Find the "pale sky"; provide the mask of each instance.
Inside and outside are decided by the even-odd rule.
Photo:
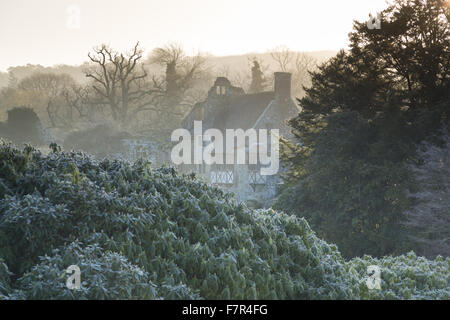
[[[188,53],[200,51],[218,55],[229,55],[253,52],[264,52],[282,44],[293,50],[303,51],[336,50],[347,47],[348,42],[347,35],[352,29],[352,20],[367,20],[370,13],[375,14],[386,7],[386,0],[122,0],[0,0],[0,71],[4,71],[10,66],[24,65],[28,63],[48,66],[58,64],[79,64],[85,61],[87,53],[96,45],[106,43],[119,50],[129,50],[138,39],[148,53],[155,47],[171,42],[181,43]]]

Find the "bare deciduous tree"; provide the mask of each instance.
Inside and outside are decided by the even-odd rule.
[[[63,90],[62,94],[67,110],[66,117],[67,126],[72,127],[75,121],[79,119],[84,121],[91,122],[94,120],[94,114],[97,110],[93,107],[96,105],[95,100],[92,96],[93,95],[92,91],[88,85],[81,85],[75,84]]]
[[[303,88],[311,85],[311,79],[310,72],[314,71],[317,67],[318,63],[316,59],[304,53],[296,53],[294,63],[295,64],[293,72],[293,92],[299,97],[303,96],[304,92]]]
[[[278,67],[280,71],[285,72],[289,72],[290,68],[291,65],[295,58],[295,54],[288,47],[284,46],[278,46],[271,51],[270,54],[272,58],[277,64]]]
[[[217,78],[217,76],[225,77],[230,81],[232,85],[243,88],[246,92],[255,93],[263,90],[267,82],[266,80],[265,73],[268,69],[268,65],[264,64],[261,59],[254,57],[252,58],[248,58],[248,69],[241,70],[233,67],[229,65],[220,65],[214,69],[214,74]],[[254,62],[258,63],[260,67],[261,75],[262,79],[261,87],[256,89],[252,88],[252,69],[254,66]],[[249,74],[248,70],[251,70]]]
[[[25,78],[18,83],[17,90],[23,94],[29,97],[30,101],[29,106],[42,114],[43,109],[46,110],[50,124],[53,127],[67,126],[69,123],[67,118],[67,110],[63,98],[64,92],[77,85],[74,80],[69,74],[61,74],[37,72]]]
[[[193,105],[204,98],[208,88],[204,88],[204,78],[209,78],[207,62],[207,57],[199,53],[192,56],[187,56],[181,45],[173,43],[163,47],[155,48],[150,55],[148,61],[150,63],[164,68],[163,74],[157,75],[153,75],[151,80],[152,102],[150,108],[145,108],[139,111],[150,111],[141,116],[141,120],[145,117],[144,123],[151,123],[151,126],[144,126],[140,133],[149,133],[155,136],[170,136],[170,132],[176,127],[178,127],[182,119]]]
[[[183,105],[186,97],[186,93],[193,87],[195,83],[200,77],[204,76],[207,69],[207,57],[199,53],[192,56],[187,56],[181,45],[175,43],[171,43],[163,47],[155,48],[150,56],[149,61],[152,63],[165,67],[165,76],[161,79],[154,78],[154,86],[160,90],[165,92],[166,103],[173,104],[171,105],[179,104]]]
[[[275,62],[279,70],[283,72],[290,72],[292,75],[292,93],[297,96],[297,98],[301,97],[304,93],[303,87],[309,86],[311,78],[309,72],[314,71],[317,67],[317,60],[305,53],[291,51],[290,49],[284,46],[278,46],[269,53]]]
[[[101,102],[109,106],[113,119],[122,126],[126,126],[132,114],[143,108],[151,108],[153,101],[151,97],[155,90],[151,90],[147,78],[147,74],[141,61],[143,52],[139,47],[139,41],[129,53],[121,53],[117,52],[105,45],[95,48],[93,53],[87,55],[94,66],[85,71],[87,77],[93,80],[92,87],[99,96]]]

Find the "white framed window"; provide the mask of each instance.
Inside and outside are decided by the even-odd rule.
[[[257,186],[266,185],[267,183],[267,176],[261,175],[260,170],[260,166],[254,165],[250,165],[249,168],[249,184],[252,188],[254,192],[255,190],[256,192]]]
[[[210,182],[214,184],[225,184],[227,185],[234,184],[234,169],[232,166],[222,165],[215,165],[213,169],[211,170],[210,175]]]
[[[216,94],[219,95],[225,95],[226,93],[226,87],[224,86],[216,86]]]

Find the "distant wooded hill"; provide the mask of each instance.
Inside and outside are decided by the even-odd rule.
[[[226,76],[246,71],[250,72],[249,61],[255,58],[262,62],[263,66],[272,71],[277,71],[277,64],[271,56],[269,52],[265,53],[250,53],[241,55],[223,56],[209,56],[208,61],[210,66],[217,75]],[[20,80],[27,77],[36,72],[53,72],[58,74],[65,73],[69,74],[79,83],[86,81],[86,79],[82,69],[88,65],[85,63],[77,66],[71,65],[57,65],[50,67],[45,67],[41,65],[28,64],[23,66],[15,66],[8,68],[8,72],[0,72],[0,88],[8,86],[10,79]],[[301,52],[310,56],[320,62],[326,61],[337,53],[336,51],[314,51],[312,52]],[[150,72],[161,72],[161,67],[154,65],[149,66]],[[292,52],[295,54],[300,52]]]

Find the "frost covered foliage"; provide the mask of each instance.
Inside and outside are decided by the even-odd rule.
[[[121,254],[113,252],[103,252],[102,248],[95,244],[82,247],[80,243],[76,241],[62,248],[53,250],[49,256],[42,257],[40,263],[32,267],[30,271],[25,273],[19,281],[20,288],[27,293],[27,298],[38,299],[154,299],[156,295],[156,287],[149,282],[148,273],[133,265]],[[82,285],[80,290],[67,290],[65,281],[68,276],[65,272],[67,265],[78,265],[82,271]]]
[[[368,258],[346,261],[336,247],[318,238],[304,219],[271,210],[251,210],[233,200],[231,196],[198,180],[192,176],[181,176],[169,168],[151,169],[148,163],[141,161],[132,164],[116,160],[103,160],[99,162],[84,154],[53,152],[45,156],[29,146],[22,151],[0,142],[0,298],[9,299],[349,299],[419,298],[450,299],[450,259],[437,258],[431,261],[411,255],[377,260]],[[381,266],[382,291],[368,290],[365,282],[367,266],[374,264]],[[72,292],[65,285],[68,276],[64,271],[71,265],[78,265],[81,271],[81,290]]]
[[[7,266],[1,258],[0,259],[0,300],[2,299],[6,299],[11,290],[10,285],[10,281],[9,276],[10,278],[11,274],[9,271]]]
[[[445,256],[450,256],[450,134],[447,130],[443,132],[441,141],[437,144],[426,142],[419,146],[417,158],[410,166],[417,182],[417,190],[411,194],[417,203],[406,214],[407,220],[405,224],[413,230],[412,239],[417,245],[419,253],[428,257],[434,257],[439,254]]]

